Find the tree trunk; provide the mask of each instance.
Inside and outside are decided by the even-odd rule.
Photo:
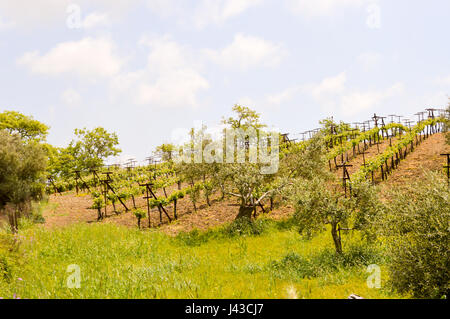
[[[175,198],[174,203],[174,219],[177,220],[177,201]]]
[[[134,209],[136,209],[136,206],[135,199],[134,195],[131,195],[133,203]]]
[[[236,220],[242,218],[246,218],[251,219],[252,217],[253,211],[254,213],[255,207],[253,206],[240,206],[238,216],[237,214]]]
[[[336,223],[332,223],[331,226],[331,232],[333,239],[335,245],[336,253],[341,254],[342,254],[342,245],[340,236],[338,233],[338,228],[337,230],[338,224]]]

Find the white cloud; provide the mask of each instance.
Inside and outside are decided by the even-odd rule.
[[[227,20],[237,16],[241,14],[246,11],[252,7],[259,5],[263,1],[259,0],[224,0],[220,1],[203,0],[201,4],[197,9],[194,15],[194,22],[197,26],[201,28],[206,26],[210,24],[222,24]]]
[[[143,83],[139,86],[136,103],[144,105],[150,104],[162,107],[197,107],[197,92],[203,89],[207,89],[209,87],[209,83],[198,73],[195,70],[187,68],[183,69],[171,69],[168,73],[160,74],[156,81]]]
[[[142,1],[143,0],[76,0],[40,0],[36,1],[22,0],[0,0],[0,11],[6,18],[17,26],[32,27],[38,27],[58,23],[64,27],[69,14],[66,10],[70,5],[75,4],[79,6],[81,10],[81,19],[84,20],[89,17],[88,10],[94,8],[109,15],[119,16],[123,15],[126,11]],[[94,18],[91,14],[91,20]]]
[[[239,16],[249,9],[261,4],[263,0],[205,0],[197,1],[195,7],[191,9],[193,1],[188,0],[147,0],[147,4],[151,11],[165,18],[170,17],[174,17],[178,22],[193,24],[199,28],[203,28],[211,24],[220,25],[232,18]]]
[[[29,52],[25,54],[17,60],[18,64],[26,66],[34,73],[54,76],[64,74],[74,74],[87,79],[95,79],[101,77],[108,77],[118,73],[123,62],[115,53],[115,45],[111,40],[104,38],[94,38],[88,37],[78,41],[64,42],[59,44],[50,50],[45,54],[41,55],[38,51]]]
[[[236,104],[252,108],[252,107],[256,106],[256,105],[255,101],[251,98],[246,96],[247,97],[241,97],[237,99]]]
[[[262,104],[270,106],[278,106],[291,101],[298,95],[312,98],[324,111],[332,113],[339,112],[348,115],[354,115],[362,111],[370,109],[378,105],[385,100],[400,94],[404,92],[404,83],[397,83],[386,89],[382,90],[358,90],[347,87],[347,76],[346,72],[342,72],[338,75],[324,78],[321,82],[294,86],[275,94],[267,95]]]
[[[372,2],[374,0],[313,0],[315,1],[307,0],[289,0],[288,5],[290,10],[296,14],[308,17],[313,17],[328,16],[333,15],[339,10],[344,8],[353,7],[360,7],[365,4]]]
[[[82,27],[86,29],[90,29],[98,27],[107,26],[111,25],[110,24],[109,14],[105,13],[97,13],[95,12],[86,16],[82,23]]]
[[[227,68],[246,70],[257,67],[273,67],[279,65],[284,57],[287,55],[287,51],[280,45],[272,43],[261,38],[241,34],[237,34],[234,38],[233,42],[228,46],[220,50],[205,50],[205,55],[214,62]]]
[[[392,86],[384,90],[364,91],[366,92],[356,91],[352,91],[342,96],[341,101],[341,111],[348,115],[353,115],[358,113],[362,111],[368,110],[378,105],[384,100],[400,94],[404,92],[404,84],[400,83],[397,83]]]
[[[380,64],[382,58],[381,54],[374,52],[366,52],[361,54],[357,57],[357,61],[365,71],[370,71],[376,69]]]
[[[322,80],[320,84],[312,86],[311,91],[312,96],[316,98],[320,98],[325,95],[334,94],[338,94],[343,92],[345,88],[345,84],[347,80],[346,72],[342,72],[336,76],[326,78]]]
[[[294,87],[288,88],[278,93],[267,95],[266,100],[267,104],[271,106],[280,106],[284,103],[288,102],[294,98],[296,94],[300,93],[302,91],[302,87],[300,86],[296,86],[298,87]]]
[[[135,104],[144,105],[150,105],[160,107],[198,107],[197,95],[201,91],[209,88],[209,83],[199,72],[200,67],[193,57],[195,55],[190,53],[190,48],[181,45],[167,37],[150,39],[144,38],[139,43],[148,46],[150,51],[147,60],[147,66],[140,70],[123,74],[116,76],[112,82],[112,89],[113,93],[121,92],[129,96],[133,96]]]
[[[343,72],[335,76],[325,78],[319,83],[312,83],[301,85],[293,86],[276,93],[266,95],[263,104],[272,107],[278,107],[285,103],[287,103],[294,99],[297,95],[301,94],[312,98],[322,106],[323,108],[328,109],[335,107],[335,100],[337,95],[342,94],[345,90],[345,84],[347,80],[346,72]]]
[[[64,103],[68,106],[70,107],[74,107],[80,105],[81,99],[81,97],[79,93],[75,90],[71,88],[69,88],[62,93],[61,98]]]

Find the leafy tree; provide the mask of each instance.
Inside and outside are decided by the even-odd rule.
[[[49,144],[45,144],[44,146],[46,150],[48,158],[48,166],[47,170],[51,176],[56,177],[67,178],[73,175],[73,171],[76,165],[75,159],[74,155],[69,148],[58,148],[53,146]]]
[[[390,262],[389,266],[390,278],[393,288],[401,292],[411,292],[416,298],[440,298],[444,296],[448,297],[450,293],[450,252],[449,248],[450,240],[450,190],[447,185],[446,178],[439,173],[427,172],[424,179],[419,179],[414,183],[400,188],[393,191],[392,198],[385,215],[380,220],[380,228],[389,239],[389,250]]]
[[[309,236],[315,233],[326,230],[328,225],[335,248],[337,254],[343,254],[342,240],[340,230],[343,229],[362,230],[366,234],[368,239],[373,239],[374,234],[372,226],[376,216],[383,210],[383,207],[378,199],[376,192],[368,184],[356,185],[352,197],[344,197],[341,190],[333,187],[328,181],[315,177],[311,180],[302,179],[297,181],[295,191],[293,196],[294,200],[295,210],[294,219],[298,225],[301,233],[305,232]]]
[[[49,127],[42,123],[38,121],[33,119],[33,117],[25,115],[15,111],[6,111],[0,114],[0,130],[5,130],[11,134],[19,134],[22,140],[26,141],[30,140],[43,141],[45,140],[48,134]]]
[[[157,147],[156,146],[155,154],[159,155],[164,162],[168,162],[172,161],[173,155],[174,150],[175,152],[175,146],[172,144],[163,144]]]
[[[346,198],[335,176],[328,169],[323,135],[317,134],[304,145],[300,144],[291,148],[288,153],[283,156],[281,168],[282,173],[292,178],[292,186],[286,191],[291,195],[287,197],[292,201],[295,207],[294,220],[297,224],[301,233],[305,233],[308,237],[318,232],[324,231],[328,226],[337,253],[342,255],[343,251],[340,229],[362,230],[367,239],[374,239],[374,230],[373,226],[375,218],[383,211],[384,207],[378,198],[377,189],[365,183],[352,185],[352,196]]]
[[[117,133],[108,133],[103,127],[98,127],[92,130],[80,129],[75,130],[76,139],[71,142],[68,148],[67,152],[75,158],[77,169],[92,169],[97,168],[103,165],[105,159],[109,157],[118,155],[121,151],[117,146],[119,143]]]
[[[241,128],[246,129],[250,127],[257,129],[263,128],[267,125],[260,123],[260,114],[253,110],[247,107],[235,104],[232,109],[234,113],[235,112],[237,116],[235,118],[231,117],[222,120],[222,123],[228,125],[232,128]]]
[[[13,208],[10,218],[11,225],[14,231],[17,229],[17,220],[21,213],[22,208],[32,200],[36,200],[41,198],[44,187],[43,174],[46,168],[46,155],[42,145],[34,141],[25,144],[19,135],[13,135],[2,129],[0,132],[0,209],[3,209],[9,203]]]

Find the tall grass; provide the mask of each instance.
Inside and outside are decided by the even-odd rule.
[[[307,241],[300,238],[296,230],[284,223],[262,220],[254,224],[236,223],[203,233],[196,231],[173,238],[156,231],[139,231],[108,224],[78,225],[63,229],[49,231],[37,226],[26,229],[16,236],[0,234],[0,297],[7,298],[19,297],[24,298],[264,298],[346,298],[353,293],[369,298],[381,298],[400,297],[384,289],[369,289],[366,283],[366,266],[371,263],[382,263],[382,252],[360,245],[357,236],[348,238],[344,244],[349,246],[343,257],[337,257],[332,251],[332,242],[326,233]],[[67,266],[77,264],[81,271],[81,289],[71,289],[67,288]]]

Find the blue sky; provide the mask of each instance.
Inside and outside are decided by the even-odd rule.
[[[49,142],[63,147],[72,139],[74,128],[102,126],[118,133],[123,151],[121,159],[135,157],[142,161],[159,144],[172,141],[177,134],[201,122],[209,126],[217,126],[222,116],[229,116],[232,106],[237,103],[251,107],[261,113],[264,122],[283,131],[293,134],[317,127],[318,120],[328,117],[351,122],[366,120],[375,112],[386,115],[394,113],[414,118],[413,114],[428,107],[445,107],[450,93],[450,45],[448,41],[450,2],[445,0],[416,1],[398,0],[201,0],[197,1],[177,0],[34,0],[0,0],[0,110],[17,110],[33,116],[51,126]]]

